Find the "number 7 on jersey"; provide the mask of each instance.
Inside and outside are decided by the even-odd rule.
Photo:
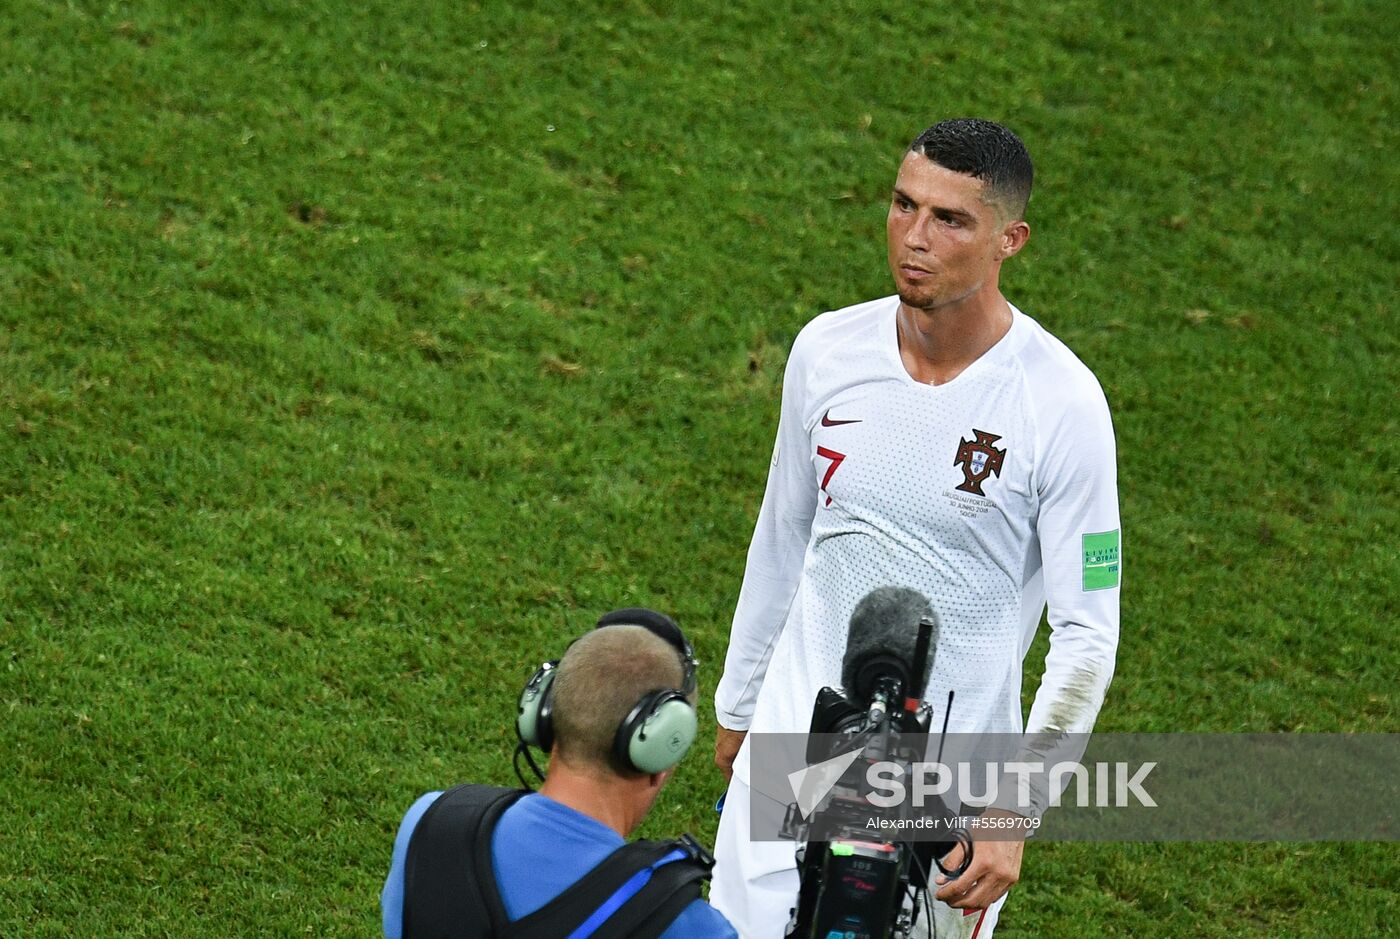
[[[827,486],[834,474],[846,457],[844,454],[819,445],[817,449],[817,455],[831,461],[823,477],[820,488],[824,494],[827,490]],[[825,505],[829,506],[833,499],[827,494]]]

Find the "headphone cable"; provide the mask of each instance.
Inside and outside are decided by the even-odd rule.
[[[540,782],[544,781],[545,775],[534,760],[528,746],[523,739],[518,742],[512,760],[512,764],[517,776],[523,787],[531,792],[535,791],[535,787],[526,780],[520,766],[520,757],[523,755],[527,764]]]

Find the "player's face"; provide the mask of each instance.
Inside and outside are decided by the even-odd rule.
[[[1015,250],[1007,251],[1006,226],[994,205],[983,201],[984,183],[975,177],[952,171],[913,152],[906,154],[899,171],[887,218],[888,258],[899,296],[904,305],[929,311],[965,300],[994,278],[1001,261]]]

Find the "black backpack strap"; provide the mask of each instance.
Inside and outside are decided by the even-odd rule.
[[[625,903],[593,934],[592,939],[658,939],[688,905],[700,898],[702,884],[709,879],[714,862],[712,855],[687,833],[682,839],[662,844],[668,851],[653,868],[650,878],[637,894]]]
[[[475,785],[462,785],[445,792],[424,812],[411,836],[405,863],[403,925],[403,939],[479,939],[497,934],[509,921],[496,885],[491,854],[491,835],[502,813],[527,791]]]
[[[570,936],[585,925],[591,925],[590,939],[654,939],[662,934],[684,908],[700,896],[700,887],[713,865],[713,857],[688,834],[682,839],[670,842],[640,841],[627,844],[612,853],[581,879],[544,908],[512,924],[502,936],[512,939],[558,939]]]
[[[672,842],[640,841],[621,846],[548,904],[518,921],[510,922],[495,882],[491,834],[504,811],[527,792],[466,784],[445,792],[425,812],[411,836],[405,864],[403,939],[560,939],[571,935],[592,918],[597,920],[591,939],[656,939],[692,901],[696,900],[715,859],[689,835]]]
[[[656,842],[640,841],[622,845],[602,860],[590,871],[547,904],[534,912],[511,923],[502,933],[503,939],[560,939],[571,935],[634,876],[658,861],[670,851],[669,845]]]

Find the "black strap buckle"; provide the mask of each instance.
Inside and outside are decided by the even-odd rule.
[[[691,859],[704,868],[707,875],[715,865],[715,859],[713,855],[708,849],[689,833],[684,833],[677,842],[677,847],[686,852]]]

